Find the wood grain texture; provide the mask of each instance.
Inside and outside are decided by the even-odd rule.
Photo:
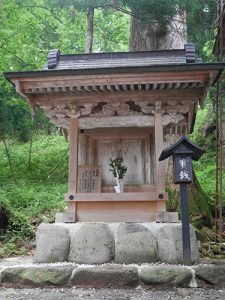
[[[69,202],[71,203],[67,203],[67,208],[65,212],[64,213],[64,222],[67,223],[73,223],[77,221],[77,203],[75,202]]]
[[[155,123],[154,120],[154,116],[150,115],[149,116],[143,115],[134,115],[130,116],[126,116],[96,117],[87,117],[79,118],[79,128],[83,129],[104,128],[112,128],[125,127],[123,128],[135,127],[139,128],[154,127]],[[166,126],[170,124],[176,124],[180,122],[180,121],[184,119],[183,115],[179,113],[180,114],[176,114],[164,115],[162,118],[162,122],[163,126]]]
[[[155,147],[156,167],[156,182],[157,188],[159,192],[164,192],[165,190],[165,171],[164,162],[160,161],[159,162],[159,157],[163,149],[163,121],[162,114],[158,113],[155,113]]]
[[[86,159],[84,156],[85,151],[79,154],[79,161],[87,161],[89,165],[102,165],[102,173],[103,185],[104,187],[108,186],[113,187],[116,183],[115,179],[109,169],[109,164],[110,158],[123,157],[125,163],[128,168],[127,173],[125,176],[125,184],[139,186],[145,184],[150,184],[151,179],[150,170],[152,168],[150,158],[150,136],[154,129],[147,128],[144,130],[140,128],[113,128],[109,129],[103,128],[98,129],[86,130],[81,134],[86,137],[87,141]]]
[[[159,98],[164,99],[169,99],[173,101],[178,100],[184,100],[188,103],[193,100],[196,100],[204,96],[204,89],[202,88],[197,89],[185,89],[185,93],[183,89],[156,90],[146,91],[148,90],[139,91],[141,90],[129,91],[120,91],[108,92],[104,91],[92,93],[85,92],[75,93],[67,93],[63,92],[59,93],[39,94],[33,94],[33,100],[38,104],[44,104],[42,105],[50,104],[61,104],[63,103],[68,104],[75,101],[78,105],[82,105],[84,103],[94,103],[102,101],[113,102],[118,102],[118,98],[121,101],[141,101],[145,100],[154,101]]]
[[[24,89],[41,86],[46,87],[51,83],[57,86],[69,85],[74,86],[79,86],[100,85],[115,84],[120,85],[124,84],[141,83],[162,83],[194,81],[202,81],[207,82],[209,79],[209,73],[213,74],[214,79],[218,72],[215,65],[215,70],[194,70],[193,68],[189,70],[177,71],[172,70],[164,71],[144,72],[138,73],[134,73],[110,74],[77,75],[57,76],[48,76],[46,81],[46,77],[29,77],[21,78],[23,85]],[[18,79],[10,78],[13,81]]]
[[[145,184],[143,185],[125,185],[124,188],[124,192],[129,192],[157,192],[157,188],[156,185],[151,185]],[[115,193],[115,191],[113,187],[112,186],[110,187],[106,186],[108,187],[102,187],[101,193]]]
[[[110,167],[109,166],[110,158],[114,159],[117,157],[123,157],[124,163],[127,167],[127,172],[124,177],[125,183],[130,184],[144,184],[144,168],[143,147],[143,143],[141,139],[126,139],[104,140],[99,139],[97,145],[97,159],[96,164],[102,165],[102,175],[103,185],[116,185],[115,179],[110,171],[109,172]]]
[[[78,152],[78,163],[79,167],[81,165],[85,165],[87,164],[87,160],[88,144],[88,139],[87,135],[79,134]]]
[[[84,166],[79,166],[78,169],[78,173],[77,192],[80,193],[100,193],[101,191],[101,183],[102,183],[101,179],[102,168],[99,166],[91,166],[88,165]]]
[[[127,202],[137,202],[141,201],[148,202],[155,202],[159,201],[160,202],[164,202],[169,199],[168,198],[168,194],[165,192],[160,193],[156,192],[126,192],[122,193],[73,193],[72,195],[74,196],[74,200],[70,200],[69,197],[71,194],[69,193],[65,195],[65,200],[69,202],[69,203],[78,202],[108,202],[113,201],[118,202],[122,201]],[[159,196],[161,193],[163,196],[163,200],[161,200]]]
[[[77,220],[81,222],[151,222],[156,220],[156,204],[148,202],[116,202],[100,203],[99,202],[97,206],[96,203],[84,202],[78,202],[77,205]]]
[[[72,193],[77,191],[77,172],[78,152],[78,118],[74,117],[76,118],[71,118],[70,125],[70,139],[69,158],[69,167],[68,186],[68,191]]]
[[[137,116],[122,116],[102,117],[88,117],[80,118],[79,121],[79,127],[83,129],[102,128],[111,128],[126,127],[124,128],[131,127],[137,127],[141,128],[146,127],[153,127],[154,125],[154,117],[152,116],[145,116],[139,115]]]

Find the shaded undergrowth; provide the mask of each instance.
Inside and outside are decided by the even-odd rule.
[[[1,229],[0,242],[0,257],[15,254],[24,254],[32,250],[35,234],[35,229],[40,222],[52,222],[56,211],[61,211],[65,209],[64,197],[67,187],[68,144],[62,136],[56,135],[52,136],[42,135],[36,135],[33,140],[31,156],[29,161],[30,143],[21,144],[13,140],[7,140],[7,144],[12,165],[15,181],[12,177],[9,162],[4,144],[0,143],[0,206],[3,207],[7,218],[6,222],[8,223],[5,229]]]

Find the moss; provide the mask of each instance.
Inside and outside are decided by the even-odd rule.
[[[210,206],[209,203],[209,198],[206,194],[202,189],[194,172],[193,177],[194,178],[193,183],[190,184],[188,188],[189,194],[188,193],[189,212],[190,220],[193,225],[198,229],[202,228],[204,226],[211,226],[214,224]],[[167,187],[167,190],[169,198],[167,205],[167,210],[170,211],[178,211],[179,214],[180,212],[180,193],[176,190],[172,189],[171,187]]]

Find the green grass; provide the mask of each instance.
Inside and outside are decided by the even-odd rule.
[[[41,222],[53,222],[56,211],[63,211],[65,207],[64,196],[67,190],[68,151],[68,144],[62,136],[39,136],[34,137],[32,149],[32,155],[30,169],[28,165],[29,151],[30,143],[22,144],[15,141],[8,141],[7,143],[9,150],[16,182],[12,179],[4,145],[0,143],[0,203],[6,207],[9,215],[9,229],[1,235],[0,242],[0,257],[15,254],[24,254],[32,248],[32,243],[35,236],[35,230],[37,225]]]

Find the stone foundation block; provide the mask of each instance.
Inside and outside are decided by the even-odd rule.
[[[81,226],[76,232],[71,232],[71,237],[70,250],[69,261],[80,263],[93,264],[97,264],[109,262],[114,258],[114,239],[113,235],[108,226],[109,225],[98,223],[100,224],[94,223],[86,223]]]
[[[183,264],[183,255],[182,232],[182,224],[159,224],[159,226],[151,227],[151,229],[154,234],[155,235],[158,247],[158,257],[159,261],[171,264]],[[190,225],[191,252],[192,263],[196,263],[199,262],[199,254],[197,242],[195,233],[192,226]]]
[[[38,228],[37,232],[36,241],[36,252],[34,258],[34,262],[40,263],[63,262],[68,260],[70,244],[70,235],[68,230],[62,226],[55,224],[48,224],[42,223]]]
[[[96,287],[100,288],[100,287],[104,288],[117,287],[117,288],[124,287],[136,287],[139,283],[139,279],[138,270],[136,267],[114,266],[109,266],[105,267],[86,267],[84,268],[80,267],[75,270],[71,278],[71,284],[75,286],[84,287],[92,287],[96,288]]]
[[[115,257],[114,261],[120,263],[140,263],[145,262],[145,263],[157,261],[157,255],[156,248],[157,250],[156,241],[152,233],[149,229],[140,224],[134,223],[121,223],[118,227],[116,232],[115,243]]]
[[[76,223],[66,224],[62,223],[52,224],[41,224],[38,229],[37,234],[37,244],[34,262],[41,263],[45,263],[69,261],[78,263],[91,264],[96,264],[107,263],[111,261],[122,263],[149,263],[157,261],[172,264],[182,264],[183,260],[182,231],[182,225],[173,223],[127,223]],[[192,262],[199,262],[199,256],[197,242],[193,228],[191,226],[191,248]]]
[[[196,280],[199,287],[203,287],[208,286],[206,287],[211,287],[215,286],[223,288],[225,287],[225,264],[221,265],[214,266],[216,265],[202,266],[198,266],[195,271],[196,276]]]
[[[44,267],[31,267],[27,268],[23,267],[13,268],[5,268],[1,273],[1,280],[3,284],[7,282],[7,285],[26,286],[34,286],[38,287],[49,286],[53,286],[68,285],[69,280],[73,270],[74,270],[74,267],[51,267],[48,266]]]
[[[186,268],[183,267],[163,265],[156,266],[152,265],[153,266],[142,267],[139,272],[139,274],[141,281],[148,285],[153,286],[157,286],[178,287],[189,287],[192,278],[192,274],[190,270]]]

